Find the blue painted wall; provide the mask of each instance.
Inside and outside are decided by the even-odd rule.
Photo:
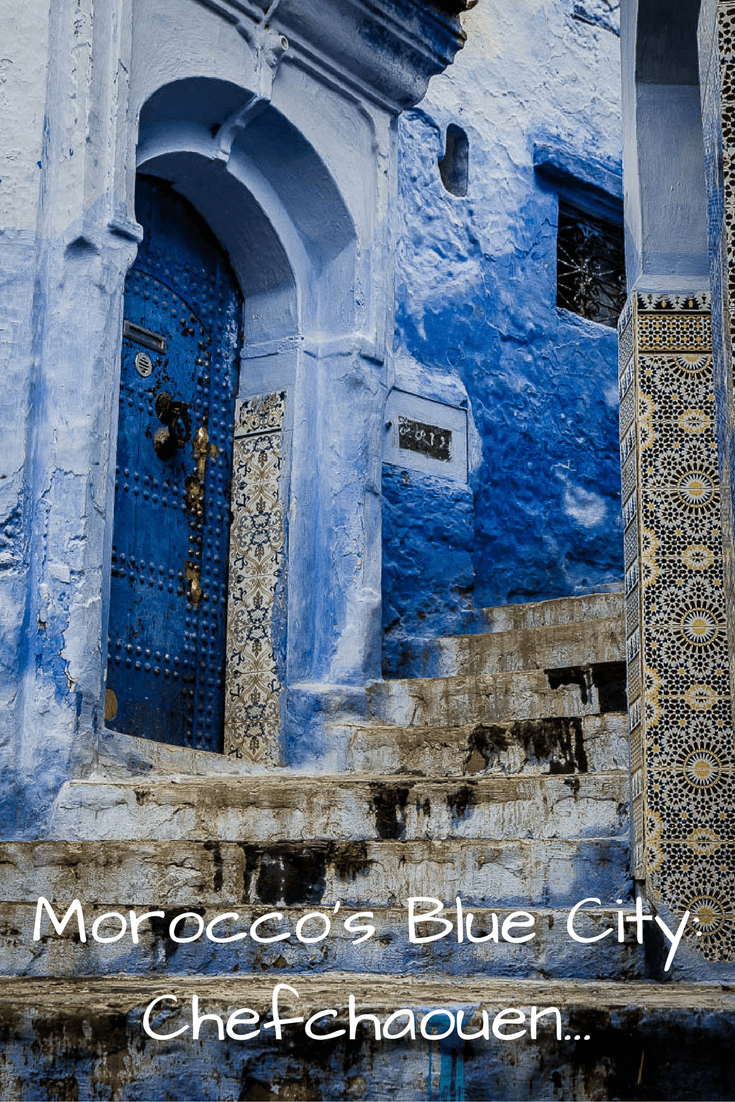
[[[410,479],[404,490],[393,468],[384,467],[384,620],[387,654],[393,654],[393,637],[462,629],[461,605],[472,597],[467,558],[471,556],[475,607],[580,593],[621,581],[623,575],[618,446],[617,339],[615,331],[556,308],[556,248],[558,193],[534,168],[534,145],[557,149],[587,181],[615,188],[620,167],[619,38],[608,26],[573,18],[571,4],[524,0],[512,6],[489,0],[464,17],[469,41],[448,72],[433,80],[424,102],[400,119],[396,355],[413,357],[426,371],[454,375],[467,392],[480,447],[470,451],[470,487],[474,500],[474,536],[469,544],[467,502],[459,506],[462,521],[444,523],[439,547],[436,518],[458,508],[456,486]],[[466,197],[451,195],[442,184],[438,165],[449,123],[462,126],[469,138],[469,178]],[[432,560],[427,584],[407,564]]]
[[[472,489],[392,465],[385,465],[383,475],[383,619],[385,632],[383,661],[386,674],[396,674],[409,669],[410,656],[406,651],[407,640],[414,636],[450,633],[461,623],[462,613],[471,602],[473,588],[474,508]]]

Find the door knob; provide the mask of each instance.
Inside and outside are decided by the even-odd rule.
[[[168,392],[162,391],[157,395],[155,403],[155,412],[164,427],[157,430],[153,438],[153,447],[160,459],[169,459],[187,442],[191,433],[191,423],[188,404],[184,401],[174,400]]]

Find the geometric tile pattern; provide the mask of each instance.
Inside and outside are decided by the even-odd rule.
[[[705,173],[708,210],[712,304],[715,411],[717,425],[723,525],[724,582],[727,600],[730,649],[735,653],[735,555],[733,551],[733,530],[735,482],[735,459],[733,444],[735,437],[735,403],[733,396],[732,348],[735,335],[735,167],[735,1],[704,0],[701,8],[699,37],[703,134],[705,150]],[[731,691],[735,699],[735,663],[731,671]]]
[[[279,482],[283,458],[282,437],[287,395],[283,392],[251,397],[236,404],[232,494],[233,521],[230,535],[227,634],[227,658],[225,711],[225,753],[250,764],[279,765],[279,700],[280,686],[272,636],[274,606],[284,567],[285,529]]]
[[[636,878],[646,880],[649,897],[680,916],[687,910],[699,919],[695,944],[711,960],[735,960],[735,769],[724,598],[720,497],[715,430],[710,302],[708,294],[670,295],[633,293],[620,318],[620,432],[625,539],[626,637]]]

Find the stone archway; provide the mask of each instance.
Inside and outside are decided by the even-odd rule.
[[[457,4],[429,10],[383,4],[355,8],[337,2],[244,6],[236,0],[108,0],[94,9],[63,3],[44,21],[36,58],[50,70],[35,90],[29,119],[49,121],[28,168],[36,184],[23,243],[23,293],[33,305],[31,320],[16,345],[19,406],[28,422],[17,459],[19,574],[10,581],[12,618],[20,627],[9,677],[8,767],[26,797],[18,829],[30,829],[27,809],[47,808],[65,779],[108,771],[242,769],[242,765],[129,739],[104,729],[102,710],[111,509],[123,284],[140,238],[132,201],[137,167],[171,181],[205,218],[229,252],[246,296],[248,398],[288,391],[283,431],[286,550],[285,582],[279,592],[276,666],[284,672],[281,747],[286,762],[328,754],[329,746],[319,724],[328,711],[364,707],[364,682],[380,673],[380,472],[386,355],[392,337],[392,264],[387,213],[395,182],[394,123],[397,113],[421,99],[431,75],[445,68],[463,42]],[[229,239],[231,200],[243,215],[239,242]],[[245,262],[257,242],[262,266]],[[342,431],[353,416],[358,432]]]
[[[194,78],[161,87],[142,107],[140,118],[138,169],[167,180],[199,211],[224,247],[244,293],[244,350],[236,414],[225,706],[225,754],[251,767],[281,763],[282,693],[300,672],[293,655],[304,649],[299,615],[289,631],[289,611],[311,605],[314,620],[325,605],[311,565],[319,555],[319,505],[331,492],[314,485],[314,466],[306,457],[321,419],[328,418],[309,391],[322,354],[311,337],[317,317],[325,330],[318,343],[339,341],[351,316],[349,300],[354,282],[354,226],[337,189],[320,158],[288,120],[263,103],[253,114],[249,91],[222,81]],[[333,591],[332,578],[323,577],[324,590]],[[289,538],[294,528],[302,538]],[[302,410],[305,395],[311,408]]]

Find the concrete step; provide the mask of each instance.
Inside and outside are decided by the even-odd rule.
[[[179,944],[170,937],[170,924],[182,910],[177,908],[140,923],[138,944],[134,944],[128,928],[121,940],[102,944],[92,937],[92,924],[111,909],[109,904],[83,907],[88,942],[80,942],[76,920],[59,936],[44,913],[38,942],[33,941],[36,906],[31,903],[0,903],[0,974],[46,976],[112,975],[119,973],[174,975],[223,975],[241,972],[271,972],[275,983],[283,971],[305,973],[335,971],[396,975],[441,973],[448,976],[499,976],[619,979],[636,979],[645,974],[645,950],[637,944],[633,930],[622,945],[610,934],[598,943],[576,944],[567,934],[568,911],[544,909],[533,911],[534,927],[507,928],[513,935],[534,932],[533,940],[521,943],[502,939],[503,923],[518,911],[474,907],[462,916],[473,915],[471,930],[476,938],[493,932],[496,922],[500,937],[483,943],[457,942],[455,906],[441,912],[453,923],[453,934],[426,944],[410,944],[406,909],[372,908],[368,917],[355,918],[348,930],[344,923],[360,913],[347,908],[327,909],[331,924],[328,936],[318,943],[304,944],[296,936],[297,925],[314,907],[279,908],[280,920],[259,925],[258,932],[263,937],[289,932],[289,939],[262,945],[248,936],[230,943],[215,943],[203,933],[195,940]],[[230,905],[199,909],[204,928],[214,919],[230,910],[230,918],[213,929],[216,936],[222,937],[250,931],[251,924],[273,908]],[[616,927],[616,911],[593,907],[579,911],[574,920],[574,931],[589,938]],[[199,927],[194,918],[182,919],[174,931],[177,936],[193,936]],[[325,929],[320,920],[310,920],[299,927],[305,937],[319,937]],[[97,927],[102,937],[120,933],[121,923],[114,919]],[[375,935],[356,945],[367,921],[375,927]],[[440,928],[427,926],[418,932],[429,935]],[[122,906],[119,910],[129,923],[128,911]],[[433,905],[421,904],[427,912]]]
[[[454,727],[401,727],[375,724],[334,727],[335,739],[340,738],[345,743],[345,768],[354,773],[378,772],[456,777],[467,775],[548,773],[565,774],[627,770],[629,760],[628,719],[625,713],[609,713],[599,716],[550,717],[489,723],[472,723]]]
[[[625,631],[622,617],[610,618],[468,635],[449,636],[432,639],[416,639],[408,649],[406,661],[413,677],[474,676],[533,669],[558,669],[597,663],[625,661]]]
[[[410,896],[461,897],[473,906],[564,907],[586,897],[597,896],[604,902],[626,897],[629,888],[628,837],[497,841],[458,839],[450,843],[437,841],[199,842],[176,841],[0,842],[0,899],[11,902],[34,902],[42,896],[68,906],[76,897],[84,903],[190,909],[224,904],[305,905],[376,907],[402,905]]]
[[[275,841],[408,839],[604,837],[621,834],[626,828],[628,803],[628,774],[616,772],[579,775],[496,776],[450,780],[433,778],[406,780],[397,777],[261,775],[228,779],[175,777],[122,782],[82,781],[67,783],[60,793],[48,836],[70,841],[103,839],[202,840],[269,842]]]
[[[447,980],[443,977],[393,977],[344,974],[297,976],[287,973],[265,976],[156,978],[123,976],[95,979],[18,979],[4,983],[0,996],[0,1024],[4,1038],[0,1093],[4,1098],[188,1098],[249,1099],[274,1097],[270,1085],[279,1082],[279,1097],[340,1100],[418,1100],[430,1097],[519,1100],[633,1098],[732,1099],[731,1051],[735,1040],[735,997],[718,986],[502,979]],[[511,1042],[481,1035],[467,1041],[456,1034],[456,1013],[462,1008],[465,1033],[480,1033],[484,1009],[490,1027],[502,1010],[513,1007],[518,1012],[497,1022],[501,1034],[519,1033]],[[277,994],[281,1018],[304,1018],[283,1026],[279,1037],[271,1024],[276,979],[293,987]],[[404,1008],[415,1013],[416,1038],[389,1039],[409,1023],[407,1014],[395,1018],[385,1037],[387,1017]],[[198,996],[200,1014],[220,1014],[224,1022],[205,1020],[197,1041],[192,1036],[192,996]],[[228,1038],[223,1025],[236,1008],[249,1008],[232,1029],[257,1034],[248,1040]],[[164,1041],[145,1034],[142,1017],[153,1000],[163,996],[150,1015],[150,1026],[163,1036],[185,1031]],[[325,1041],[307,1037],[304,1021],[314,1016],[318,1033],[348,1032]],[[349,998],[354,997],[353,1016],[373,1013],[379,1020],[356,1023],[350,1039]],[[451,1011],[452,1018],[435,1014],[421,1037],[420,1026],[429,1011]],[[444,1041],[431,1037],[453,1027],[455,1031]],[[537,1019],[533,1035],[529,1023],[535,1006]]]
[[[575,623],[587,623],[594,620],[622,619],[624,615],[624,587],[622,581],[620,586],[607,592],[560,598],[528,603],[512,604],[473,610],[466,615],[464,630],[471,633],[503,632]]]
[[[371,683],[367,691],[368,719],[401,726],[460,726],[470,723],[494,723],[512,720],[550,717],[594,715],[625,711],[625,665],[622,661],[571,667],[557,670],[534,670],[469,677],[442,677],[390,680]]]

